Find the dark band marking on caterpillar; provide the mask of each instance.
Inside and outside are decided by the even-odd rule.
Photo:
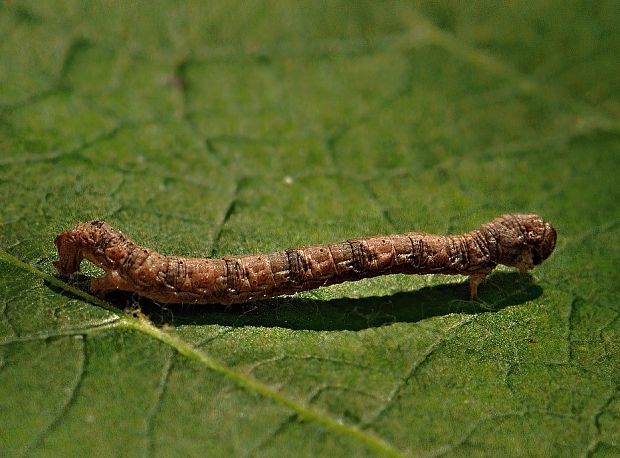
[[[555,247],[557,231],[535,214],[513,214],[502,216],[466,234],[445,236],[417,233],[381,236],[332,244],[303,247],[267,254],[215,259],[186,258],[162,255],[138,245],[103,221],[94,221],[77,225],[74,229],[62,232],[54,240],[60,259],[53,264],[64,277],[78,272],[82,260],[87,259],[106,271],[102,277],[91,278],[91,291],[100,296],[115,290],[129,291],[163,303],[239,303],[299,292],[329,285],[387,274],[457,274],[470,276],[470,298],[476,299],[478,284],[499,264],[516,267],[525,272],[547,259]]]

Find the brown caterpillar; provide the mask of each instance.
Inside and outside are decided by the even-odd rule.
[[[502,216],[464,235],[441,236],[413,232],[400,235],[389,235],[325,245],[317,245],[267,254],[217,259],[187,258],[163,255],[139,246],[103,221],[84,223],[58,235],[54,240],[60,259],[54,263],[60,274],[67,276],[78,271],[81,261],[85,258],[103,269],[106,275],[91,279],[91,291],[100,296],[114,290],[130,291],[163,303],[239,303],[299,292],[329,285],[387,274],[457,274],[470,276],[470,293],[472,300],[476,299],[478,284],[499,264],[516,267],[524,273],[549,257],[556,244],[556,230],[535,214],[515,214]]]

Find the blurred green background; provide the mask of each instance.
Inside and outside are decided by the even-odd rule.
[[[610,456],[620,454],[619,162],[620,158],[620,3],[615,1],[481,2],[164,2],[2,1],[0,7],[0,456],[349,455],[461,456]],[[104,219],[140,243],[167,254],[217,256],[255,253],[371,235],[417,230],[443,234],[469,230],[505,212],[537,212],[556,226],[559,236],[555,255],[528,276],[501,269],[482,285],[479,303],[468,302],[465,278],[438,276],[385,276],[245,306],[159,306],[122,293],[100,302],[88,294],[84,282],[72,287],[55,278],[53,236],[83,220]],[[139,303],[143,314],[122,311]],[[85,274],[97,272],[84,263]]]

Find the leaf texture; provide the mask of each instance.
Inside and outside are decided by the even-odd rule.
[[[0,4],[0,316],[0,455],[7,456],[222,456],[458,456],[608,456],[620,453],[620,259],[620,191],[617,181],[620,152],[619,11],[615,2],[517,2],[506,4],[436,2],[213,2],[37,2]],[[78,222],[102,218],[139,242],[162,253],[204,257],[249,254],[378,234],[408,232],[459,233],[507,212],[536,212],[558,229],[557,252],[529,276],[501,269],[481,286],[479,303],[470,303],[464,277],[390,275],[245,306],[161,306],[122,293],[99,300],[88,293],[83,277],[70,285],[55,277],[53,236]],[[95,268],[84,263],[85,275],[98,275]]]

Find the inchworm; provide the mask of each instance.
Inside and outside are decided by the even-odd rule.
[[[472,300],[476,299],[478,284],[499,264],[516,267],[523,272],[531,269],[549,257],[555,247],[556,232],[552,226],[535,214],[515,214],[502,216],[466,234],[449,236],[440,236],[415,232],[398,235],[380,236],[332,244],[312,246],[260,255],[207,259],[166,256],[139,246],[103,221],[94,221],[77,225],[74,229],[62,232],[54,240],[60,259],[53,263],[61,275],[68,276],[78,271],[84,257],[104,270],[104,276],[90,279],[91,292],[100,296],[115,290],[132,292],[163,303],[240,303],[308,290],[334,284],[387,274],[457,274],[470,276],[470,293]]]

